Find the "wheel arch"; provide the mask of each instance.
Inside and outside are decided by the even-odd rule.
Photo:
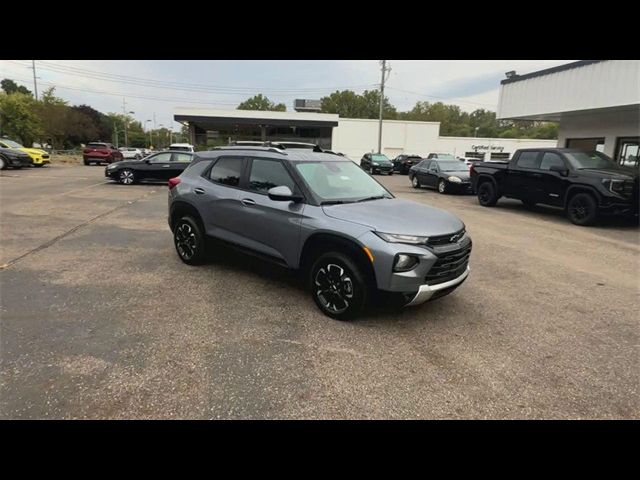
[[[306,274],[311,268],[315,259],[322,254],[331,251],[336,251],[347,254],[360,267],[368,282],[375,287],[376,281],[375,271],[371,262],[363,248],[364,246],[352,239],[338,234],[326,232],[318,232],[309,236],[305,241],[300,253],[299,264],[299,269]]]
[[[597,190],[593,187],[588,185],[578,184],[576,185],[570,185],[566,192],[564,196],[563,206],[566,208],[569,201],[572,197],[579,193],[587,193],[593,195],[598,206],[601,202],[601,196]]]
[[[172,202],[170,207],[169,218],[169,225],[172,233],[177,220],[186,215],[192,216],[198,223],[203,232],[206,236],[206,232],[202,218],[197,208],[193,205],[184,201],[179,200]]]

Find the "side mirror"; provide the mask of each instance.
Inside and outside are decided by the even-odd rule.
[[[555,165],[551,165],[550,167],[550,171],[553,171],[558,173],[562,176],[568,176],[569,171],[567,170],[565,166]]]
[[[150,164],[151,160],[150,162],[150,159],[146,159],[143,161],[147,164]]]
[[[278,186],[272,188],[268,190],[268,196],[270,200],[277,201],[290,201],[297,202],[303,199],[298,195],[294,195],[290,188],[286,186]]]

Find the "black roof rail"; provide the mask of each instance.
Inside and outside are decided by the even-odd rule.
[[[265,146],[251,146],[233,145],[228,146],[220,146],[214,147],[210,150],[242,150],[263,151],[267,151],[284,155],[288,155],[283,150],[275,147]]]

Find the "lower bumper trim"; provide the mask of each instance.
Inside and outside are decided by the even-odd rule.
[[[447,282],[435,285],[421,285],[418,291],[412,300],[404,306],[413,306],[421,304],[427,301],[438,292],[458,285],[464,281],[469,274],[470,270],[468,266],[464,273],[457,277]]]

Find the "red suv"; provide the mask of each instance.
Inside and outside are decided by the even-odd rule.
[[[111,163],[123,160],[123,156],[121,152],[111,144],[107,143],[95,142],[93,143],[89,143],[83,151],[83,159],[85,166],[94,163],[98,164],[105,163],[109,164]]]

